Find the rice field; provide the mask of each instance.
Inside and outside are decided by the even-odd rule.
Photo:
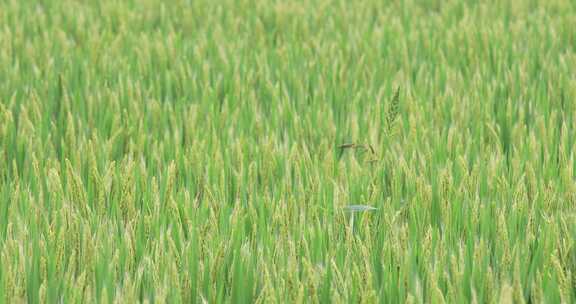
[[[576,3],[568,0],[467,1],[277,0],[0,0],[0,303],[574,303],[576,299]]]

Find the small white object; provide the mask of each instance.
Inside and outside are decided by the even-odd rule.
[[[352,212],[350,220],[350,226],[351,232],[353,232],[354,218],[355,213],[359,212],[370,211],[374,211],[379,209],[372,206],[366,205],[349,205],[344,208],[348,210],[346,211]]]
[[[366,205],[349,205],[345,207],[348,211],[353,212],[372,211],[377,210],[379,209],[372,206]]]

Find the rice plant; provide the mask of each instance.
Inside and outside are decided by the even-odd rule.
[[[561,303],[576,302],[576,118],[576,3],[566,0],[471,1],[217,0],[4,0],[0,2],[0,303]],[[363,203],[375,208],[352,220],[347,205]]]

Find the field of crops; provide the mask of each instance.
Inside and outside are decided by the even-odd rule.
[[[0,303],[542,303],[575,302],[576,293],[576,2],[567,0],[470,1],[412,0],[403,1],[355,0],[217,0],[0,0]]]

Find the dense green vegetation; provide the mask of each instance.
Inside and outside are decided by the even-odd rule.
[[[574,153],[576,140],[576,3],[568,0],[470,1],[385,1],[303,0],[299,1],[125,0],[0,0],[0,303],[127,303],[140,302],[199,303],[376,303],[548,303],[576,301],[576,190]],[[379,209],[355,214],[353,230],[347,204],[365,204]]]

